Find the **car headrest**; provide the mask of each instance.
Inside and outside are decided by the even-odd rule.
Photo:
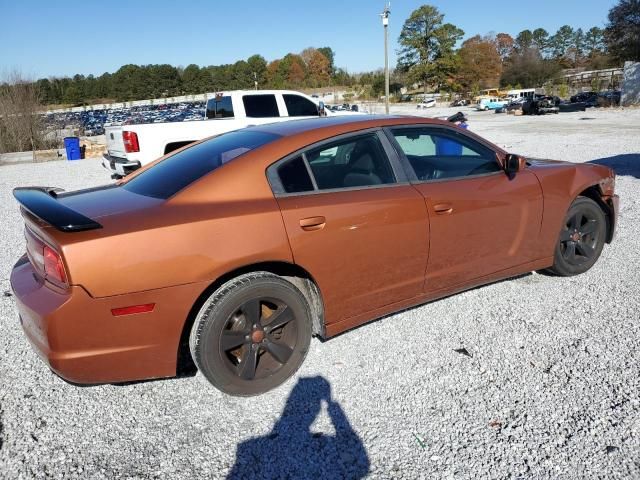
[[[364,153],[354,160],[351,166],[352,169],[357,170],[365,171],[368,173],[372,172],[375,168],[372,155],[368,153]]]

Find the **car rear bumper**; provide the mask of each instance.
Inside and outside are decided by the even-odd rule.
[[[59,293],[48,286],[36,274],[30,262],[24,256],[15,265],[11,274],[11,285],[15,296],[20,322],[27,338],[36,352],[50,367],[59,376],[73,383],[88,384],[119,382],[176,376],[178,348],[185,321],[193,304],[205,286],[192,284],[112,297],[94,298],[81,286],[73,286],[65,293]],[[155,302],[154,310],[148,313],[114,316],[110,309]]]
[[[130,173],[138,169],[141,165],[139,161],[130,161],[125,158],[118,157],[112,156],[108,154],[103,154],[102,166],[113,174],[121,176],[125,176]]]

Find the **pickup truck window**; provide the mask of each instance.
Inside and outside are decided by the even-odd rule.
[[[207,101],[206,116],[207,119],[220,118],[230,118],[234,117],[234,115],[231,97],[229,96],[224,96],[218,99],[212,98]]]
[[[162,199],[167,199],[188,185],[238,156],[275,140],[281,136],[271,133],[248,130],[240,130],[223,134],[183,150],[170,156],[126,182],[122,188],[137,194]]]
[[[247,95],[243,96],[243,102],[245,109],[246,117],[262,118],[267,117],[279,117],[279,112],[276,100],[275,95],[271,94],[261,94],[257,95]]]
[[[299,95],[287,94],[283,94],[283,98],[289,115],[290,117],[305,116],[318,116],[318,106],[311,101]]]

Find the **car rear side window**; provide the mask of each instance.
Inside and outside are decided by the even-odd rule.
[[[220,97],[212,98],[207,101],[206,115],[207,119],[220,118],[233,118],[234,116],[232,101],[231,96],[222,96]]]
[[[305,192],[314,190],[314,187],[306,165],[302,156],[299,156],[279,166],[277,170],[278,175],[283,188],[286,193],[294,193]]]
[[[290,117],[305,116],[318,116],[318,106],[311,101],[299,95],[289,94],[283,94],[283,98],[289,115]]]
[[[185,149],[163,160],[152,167],[136,176],[124,184],[123,188],[134,193],[151,197],[165,199],[170,197],[193,182],[224,164],[245,153],[275,140],[281,136],[271,133],[249,130],[240,130],[227,133]]]
[[[261,94],[259,95],[247,95],[243,96],[243,102],[245,109],[246,116],[256,118],[275,117],[279,117],[279,112],[276,100],[275,95],[271,94]]]

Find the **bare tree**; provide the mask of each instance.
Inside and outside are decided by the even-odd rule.
[[[44,109],[39,100],[38,90],[35,83],[22,77],[19,72],[15,71],[6,76],[5,80],[0,83],[0,153],[27,151],[40,149],[46,146],[45,136],[44,119],[40,112]]]

